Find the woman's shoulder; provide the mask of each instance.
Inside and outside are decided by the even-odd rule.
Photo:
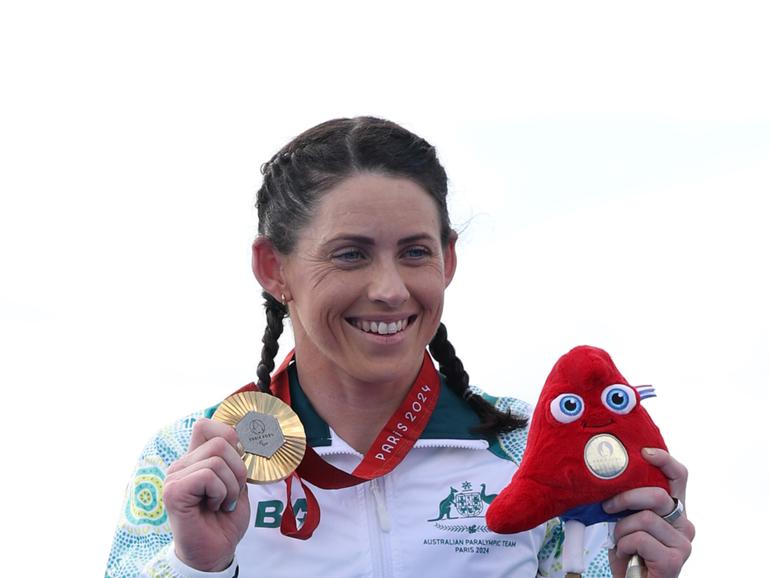
[[[512,461],[518,465],[521,461],[525,449],[529,425],[506,433],[498,434],[491,444],[490,451],[503,458]],[[504,412],[508,411],[513,415],[529,419],[533,410],[533,406],[525,401],[516,398],[504,396],[498,397],[490,395],[477,387],[471,386],[472,390],[481,396],[497,409]]]

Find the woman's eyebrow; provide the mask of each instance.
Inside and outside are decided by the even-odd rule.
[[[433,236],[426,233],[420,233],[403,238],[398,241],[398,245],[404,245],[413,243],[421,241],[435,241],[435,238]]]
[[[356,244],[362,245],[371,246],[375,244],[375,240],[373,238],[361,235],[347,234],[343,233],[332,238],[325,242],[324,245],[327,245],[340,242],[350,242]]]

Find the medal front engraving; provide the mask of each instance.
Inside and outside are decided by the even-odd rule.
[[[235,429],[244,451],[242,458],[247,470],[247,482],[256,484],[271,483],[287,478],[298,466],[304,455],[306,447],[305,433],[301,421],[288,405],[272,395],[256,391],[241,391],[230,396],[219,405],[213,415],[213,419],[231,426]]]
[[[284,444],[284,437],[279,423],[275,417],[271,415],[250,410],[235,426],[240,441],[246,452],[266,458],[270,458]]]
[[[600,434],[591,438],[586,444],[584,451],[584,460],[590,472],[595,476],[601,479],[611,479],[615,478],[624,472],[629,463],[627,452],[622,443],[615,437],[609,434]]]

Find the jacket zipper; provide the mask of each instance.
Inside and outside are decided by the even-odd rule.
[[[390,533],[390,518],[386,506],[384,496],[380,487],[380,479],[379,478],[372,480],[371,487],[376,507],[377,516],[381,532]]]
[[[389,578],[393,575],[392,570],[392,558],[390,546],[390,518],[388,513],[384,495],[385,491],[384,486],[385,480],[381,478],[376,478],[365,484],[368,488],[366,500],[374,506],[370,511],[374,510],[374,515],[369,517],[369,532],[372,558],[373,576],[377,578]]]

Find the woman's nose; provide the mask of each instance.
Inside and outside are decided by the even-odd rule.
[[[391,308],[395,308],[401,305],[409,299],[410,294],[398,266],[392,263],[388,263],[376,268],[374,276],[369,285],[369,296],[370,300],[383,303],[387,305]]]

